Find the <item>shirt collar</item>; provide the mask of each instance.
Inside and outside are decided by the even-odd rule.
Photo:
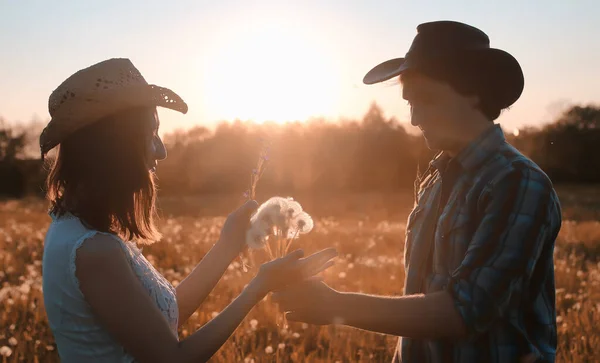
[[[466,171],[474,171],[486,160],[495,153],[499,146],[506,141],[504,133],[500,125],[496,124],[486,130],[464,148],[453,159],[446,152],[439,152],[431,163],[431,166],[441,172],[445,170],[451,160],[457,163]]]

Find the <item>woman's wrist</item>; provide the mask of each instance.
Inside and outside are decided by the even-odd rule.
[[[244,293],[248,294],[252,298],[254,299],[255,303],[257,303],[265,297],[269,292],[268,288],[264,282],[263,279],[258,276],[255,276],[244,289]]]
[[[243,250],[243,248],[238,247],[236,244],[231,241],[230,241],[223,239],[219,239],[215,245],[215,248],[228,257],[229,261],[231,261],[235,259]]]

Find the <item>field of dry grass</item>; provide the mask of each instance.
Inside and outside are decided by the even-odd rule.
[[[311,196],[295,196],[316,219],[316,228],[298,242],[308,253],[329,246],[335,246],[340,253],[336,265],[325,273],[325,279],[333,287],[340,290],[392,295],[400,293],[403,285],[402,247],[406,217],[412,205],[411,194],[357,195],[339,197]],[[37,200],[0,202],[0,329],[0,356],[3,362],[58,362],[57,351],[46,321],[41,289],[41,262],[44,234],[49,222],[44,202]],[[564,187],[559,190],[565,219],[555,253],[559,338],[558,362],[592,362],[600,344],[600,187]],[[278,311],[271,301],[265,300],[255,307],[229,340],[213,358],[214,362],[266,362],[303,361],[320,362],[391,361],[396,338],[341,327],[319,327],[291,323],[287,330],[277,326]],[[163,241],[143,248],[143,253],[174,284],[183,279],[216,240],[225,214],[236,206],[235,197],[212,196],[161,200],[162,218],[159,226],[164,235]],[[234,262],[208,299],[179,332],[183,339],[215,315],[235,297],[252,276],[253,272],[243,272],[239,262]],[[261,255],[257,253],[253,257],[260,259]]]

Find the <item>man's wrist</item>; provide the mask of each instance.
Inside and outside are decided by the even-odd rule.
[[[333,324],[342,325],[347,325],[352,317],[352,313],[349,311],[349,307],[347,304],[347,300],[350,294],[333,290],[332,295],[328,304],[331,307],[332,311],[331,317]]]

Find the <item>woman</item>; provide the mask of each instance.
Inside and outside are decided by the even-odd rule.
[[[158,161],[166,158],[166,150],[158,135],[159,122],[155,107],[160,106],[187,113],[187,106],[179,96],[167,89],[148,84],[128,59],[110,59],[77,72],[60,85],[50,96],[49,109],[52,118],[40,137],[42,157],[59,144],[58,154],[51,167],[47,182],[47,196],[51,204],[52,223],[46,235],[43,260],[43,292],[48,319],[62,362],[121,362],[125,361],[158,362],[195,362],[208,360],[229,337],[252,307],[271,291],[312,276],[330,266],[336,251],[325,250],[304,259],[300,250],[261,266],[257,275],[234,301],[220,314],[185,340],[178,341],[177,330],[200,305],[217,283],[229,264],[244,248],[249,217],[256,208],[256,202],[250,201],[228,216],[217,242],[195,269],[175,289],[146,259],[129,239],[150,243],[161,237],[154,226],[155,202],[154,172]]]

